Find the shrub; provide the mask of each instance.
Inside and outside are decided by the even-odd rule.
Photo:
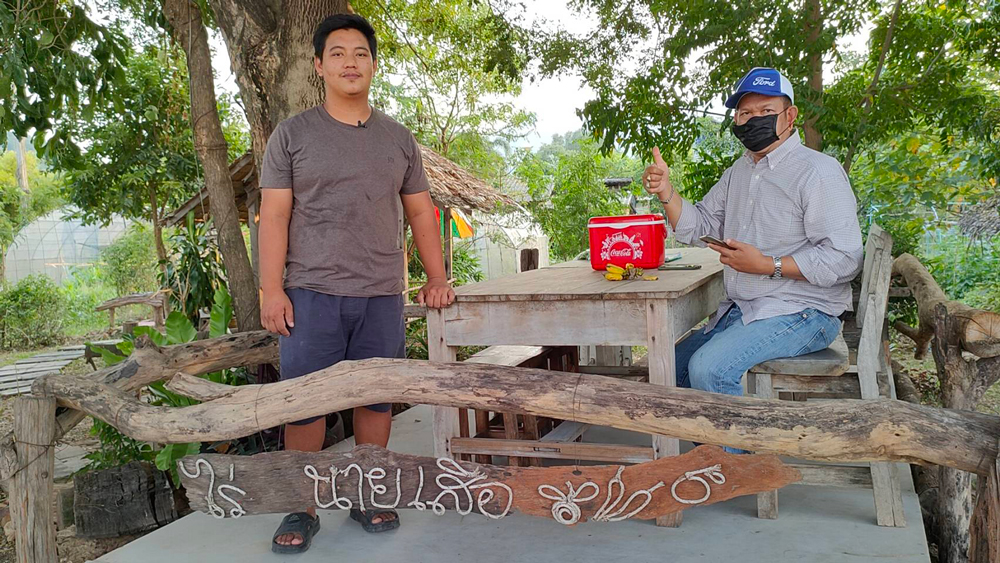
[[[61,313],[64,301],[59,289],[51,279],[41,274],[36,274],[22,279],[16,284],[0,291],[0,348],[37,348],[57,343],[61,340],[63,324]]]
[[[135,223],[129,227],[127,231],[102,251],[101,257],[105,265],[106,276],[113,286],[119,296],[156,290],[159,286],[157,276],[158,271],[154,235],[149,227],[140,223]]]

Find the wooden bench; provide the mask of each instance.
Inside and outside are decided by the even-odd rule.
[[[794,400],[847,398],[873,400],[895,398],[888,352],[883,338],[892,262],[892,238],[877,225],[873,224],[866,244],[862,283],[854,326],[847,326],[827,350],[794,358],[782,358],[762,363],[749,370],[747,378],[747,392],[765,399],[785,398],[790,396]],[[895,464],[881,462],[858,466],[844,466],[820,464],[798,465],[803,474],[803,485],[860,486],[873,489],[878,526],[905,527],[905,520],[898,476]],[[777,518],[777,490],[758,494],[758,517],[771,519]],[[848,341],[858,341],[856,350],[849,350]]]
[[[96,307],[95,311],[109,311],[109,323],[111,328],[115,328],[115,314],[117,308],[129,305],[145,305],[153,308],[154,320],[154,326],[159,329],[164,327],[165,319],[165,313],[167,305],[167,294],[163,291],[133,294],[108,300]]]

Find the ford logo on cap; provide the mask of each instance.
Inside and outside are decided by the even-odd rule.
[[[734,93],[728,97],[725,103],[727,108],[735,109],[743,96],[748,93],[755,93],[767,96],[787,96],[794,104],[794,96],[791,85],[787,78],[775,69],[766,67],[756,67],[752,69],[737,82]]]

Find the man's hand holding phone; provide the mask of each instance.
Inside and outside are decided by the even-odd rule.
[[[699,238],[712,249],[720,254],[720,262],[731,267],[737,271],[745,273],[764,275],[768,276],[774,274],[774,261],[765,255],[754,246],[731,239],[721,240],[707,235]]]

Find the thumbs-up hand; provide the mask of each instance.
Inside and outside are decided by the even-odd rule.
[[[653,164],[649,165],[645,170],[642,177],[643,185],[647,192],[655,195],[662,201],[668,198],[674,191],[669,179],[669,168],[663,159],[658,147],[653,147]]]

